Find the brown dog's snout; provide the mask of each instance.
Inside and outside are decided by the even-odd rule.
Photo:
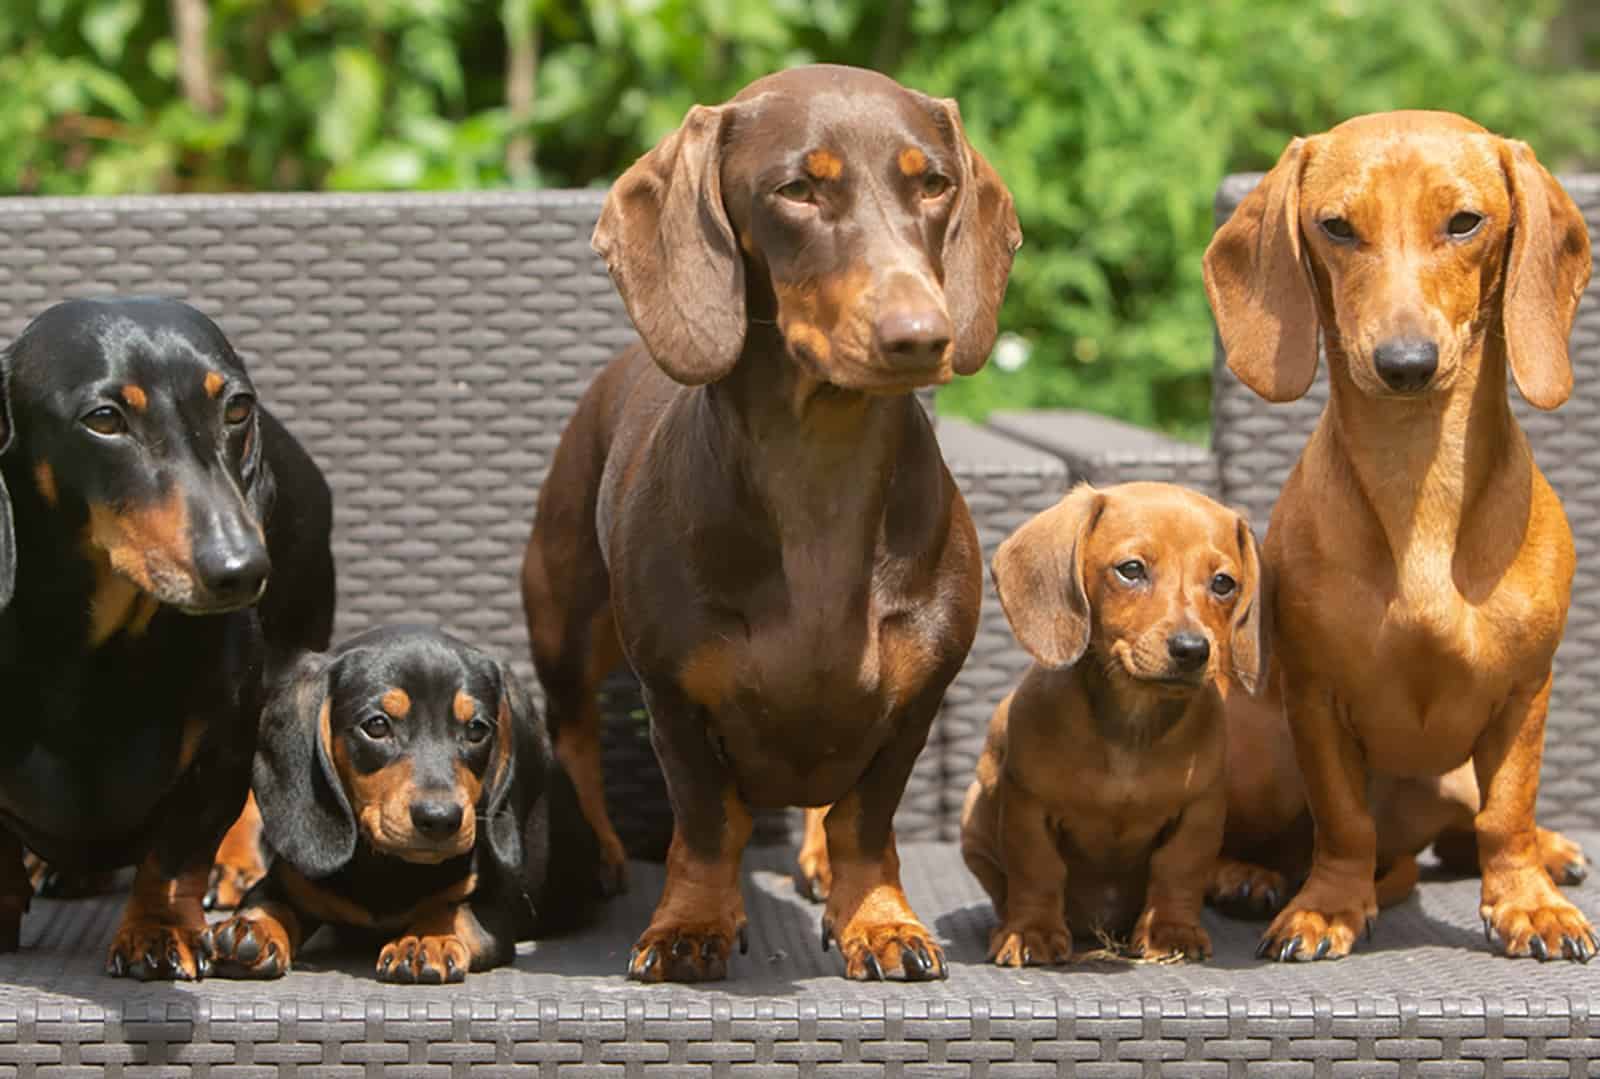
[[[953,336],[953,329],[948,313],[932,292],[909,274],[900,274],[890,280],[883,292],[881,306],[873,324],[874,342],[880,357],[896,366],[915,370],[938,367],[944,362]]]
[[[1427,387],[1438,368],[1439,349],[1435,341],[1424,338],[1404,336],[1388,339],[1374,349],[1374,364],[1378,374],[1389,388],[1400,393],[1417,393]]]
[[[411,820],[418,834],[427,839],[436,841],[450,838],[458,832],[463,818],[463,809],[455,799],[424,799],[413,802],[410,808]]]
[[[1172,633],[1167,640],[1168,653],[1176,668],[1181,671],[1192,672],[1204,667],[1210,656],[1210,643],[1203,634],[1185,629]]]

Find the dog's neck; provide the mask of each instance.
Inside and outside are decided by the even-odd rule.
[[[1530,504],[1531,453],[1508,405],[1504,343],[1487,334],[1475,352],[1464,357],[1450,387],[1416,398],[1374,399],[1354,384],[1336,341],[1329,341],[1330,396],[1326,432],[1381,529],[1394,561],[1398,591],[1423,601],[1454,585],[1457,552],[1471,544],[1476,559],[1497,562],[1515,552],[1482,550],[1485,535],[1521,536],[1521,530],[1502,527],[1508,522],[1525,520]],[[1492,521],[1496,528],[1474,527]]]
[[[1103,661],[1091,652],[1078,664],[1077,671],[1090,714],[1100,736],[1108,741],[1131,748],[1144,748],[1152,745],[1176,727],[1188,712],[1197,694],[1177,696],[1157,692],[1140,685],[1127,676],[1108,672]]]

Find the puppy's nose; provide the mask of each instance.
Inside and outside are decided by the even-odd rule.
[[[1205,664],[1209,657],[1210,647],[1208,640],[1201,634],[1187,630],[1174,633],[1168,638],[1168,650],[1170,656],[1180,670],[1193,671]]]
[[[952,337],[952,330],[948,316],[936,307],[895,308],[880,315],[874,325],[875,342],[881,355],[893,365],[911,368],[933,368],[941,362]]]
[[[410,811],[413,824],[420,835],[431,839],[442,839],[454,835],[460,827],[463,815],[462,807],[456,802],[452,801],[422,801],[413,803]]]
[[[1434,341],[1417,338],[1394,338],[1380,344],[1374,351],[1375,366],[1381,378],[1393,390],[1403,393],[1414,393],[1424,389],[1437,370],[1439,349]]]
[[[216,547],[197,549],[195,556],[195,567],[201,583],[207,592],[219,602],[232,604],[254,601],[261,593],[270,571],[270,559],[265,545],[258,542],[233,548]]]

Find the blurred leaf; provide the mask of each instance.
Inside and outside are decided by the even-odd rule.
[[[351,47],[345,47],[336,51],[333,58],[334,81],[332,98],[325,104],[316,121],[315,145],[319,152],[335,163],[347,162],[371,142],[380,125],[384,75],[375,58],[368,52]]]

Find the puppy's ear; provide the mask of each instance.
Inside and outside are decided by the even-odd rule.
[[[1502,139],[1500,152],[1512,205],[1512,223],[1502,301],[1502,317],[1509,364],[1522,396],[1537,409],[1552,410],[1570,397],[1573,380],[1568,345],[1575,314],[1591,273],[1591,247],[1584,218],[1566,191],[1540,163],[1527,143]]]
[[[269,694],[263,713],[253,771],[253,787],[262,811],[264,839],[270,848],[309,878],[325,877],[345,865],[354,853],[357,835],[355,818],[332,759],[329,688],[332,662],[323,654],[305,652],[285,666],[284,675]]]
[[[1203,258],[1204,282],[1230,370],[1255,392],[1270,402],[1287,402],[1305,395],[1314,378],[1318,360],[1318,319],[1314,288],[1304,261],[1299,220],[1301,175],[1307,153],[1308,140],[1293,139],[1268,175],[1249,193],[1213,237]]]
[[[526,880],[529,868],[524,863],[524,828],[530,825],[513,794],[517,783],[536,783],[543,770],[538,766],[550,758],[550,751],[537,719],[533,703],[507,664],[496,663],[500,692],[495,751],[485,789],[484,833],[492,856],[510,880]],[[526,754],[541,757],[538,761],[518,760]]]
[[[1031,519],[1000,545],[993,559],[992,573],[1004,612],[1021,645],[1041,664],[1059,669],[1079,661],[1090,641],[1090,610],[1083,577],[1085,549],[1105,505],[1105,495],[1087,484],[1080,484],[1055,506]]]
[[[12,504],[5,478],[0,474],[0,612],[8,607],[14,595],[17,566],[17,549]],[[0,352],[0,456],[9,451],[14,441],[14,425],[10,401],[9,382],[11,367],[11,351]]]
[[[1237,517],[1236,538],[1242,570],[1239,585],[1240,594],[1235,605],[1230,640],[1230,659],[1233,675],[1248,693],[1254,695],[1264,681],[1268,660],[1268,633],[1266,614],[1271,601],[1258,542],[1247,520],[1241,515]]]
[[[694,106],[679,128],[636,162],[612,185],[591,240],[593,248],[605,261],[630,316],[654,360],[673,380],[688,385],[710,383],[728,375],[742,351],[746,325],[744,262],[724,207],[720,178],[722,130],[731,106]]]
[[[999,176],[966,137],[956,100],[943,99],[935,101],[951,131],[961,162],[961,176],[957,177],[957,205],[953,210],[944,245],[944,291],[955,336],[952,365],[958,374],[969,375],[984,367],[997,335],[997,320],[1015,253],[1022,244],[1022,233],[1011,194]]]

